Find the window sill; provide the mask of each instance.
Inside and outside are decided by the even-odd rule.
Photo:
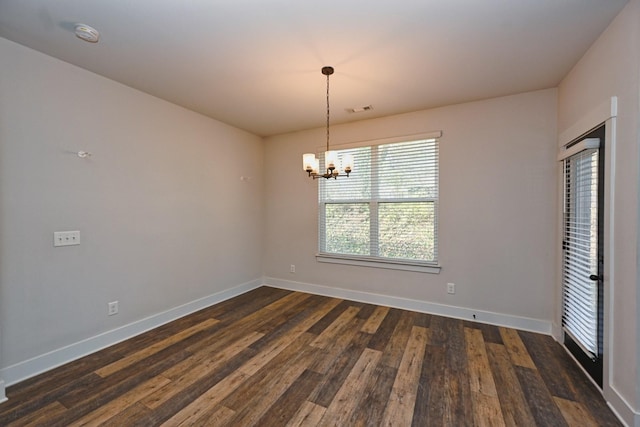
[[[414,263],[410,261],[390,260],[384,260],[372,258],[360,257],[349,257],[325,254],[316,254],[316,259],[318,262],[339,264],[361,266],[367,267],[388,269],[419,272],[433,274],[439,274],[441,268],[438,264]]]

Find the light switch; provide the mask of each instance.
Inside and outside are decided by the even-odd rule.
[[[58,232],[54,232],[54,247],[60,246],[80,245],[80,231],[60,231]]]

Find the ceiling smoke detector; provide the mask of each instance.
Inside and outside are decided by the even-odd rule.
[[[366,105],[366,106],[349,108],[344,109],[349,113],[357,113],[362,112],[369,111],[373,109],[372,105]]]
[[[92,43],[97,43],[100,35],[98,31],[92,27],[85,24],[75,24],[75,33],[77,37],[85,41]]]

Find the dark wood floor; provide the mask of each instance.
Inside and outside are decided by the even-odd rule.
[[[9,388],[7,392],[9,401],[0,405],[0,426],[36,425],[191,426],[298,426],[404,426],[621,426],[599,393],[556,342],[547,336],[407,311],[264,287],[224,302]]]

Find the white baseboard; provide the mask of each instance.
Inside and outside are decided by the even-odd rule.
[[[559,343],[562,343],[563,337],[563,333],[562,328],[558,323],[554,322],[552,322],[552,329],[551,334],[554,339]]]
[[[324,286],[273,278],[265,277],[265,285],[278,288],[303,292],[349,300],[392,307],[408,310],[473,321],[550,335],[552,331],[552,323],[548,321],[477,310],[396,297]]]
[[[609,385],[606,386],[603,394],[608,405],[621,422],[627,427],[640,427],[640,412],[634,410],[631,406],[619,393],[614,386]]]
[[[261,286],[263,280],[257,279],[234,287],[187,303],[98,335],[15,364],[0,370],[0,377],[5,380],[0,382],[0,403],[4,397],[5,383],[9,386],[100,350],[192,313],[212,305],[242,294]]]

